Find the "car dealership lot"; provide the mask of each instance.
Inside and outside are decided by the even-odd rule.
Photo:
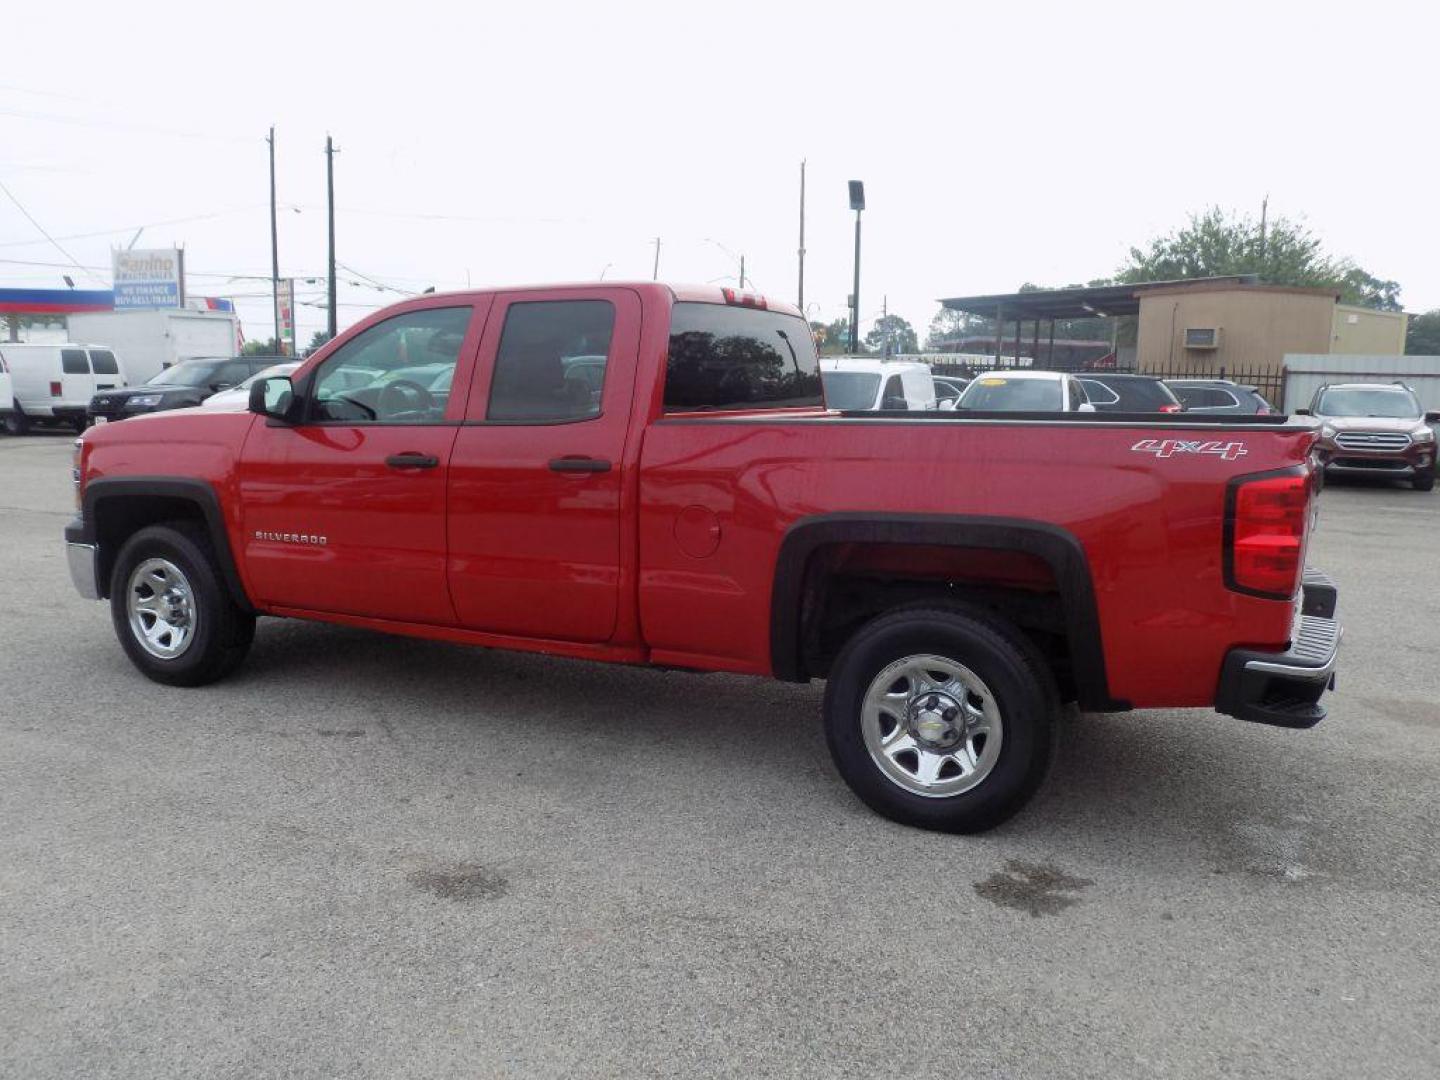
[[[634,1075],[1419,1076],[1440,1072],[1440,663],[1440,579],[1433,553],[1440,494],[1332,484],[1309,558],[1338,580],[1347,636],[1330,718],[1311,733],[1259,728],[1199,711],[1080,717],[1067,725],[1056,770],[1035,804],[1005,827],[964,839],[899,828],[865,810],[832,771],[819,728],[820,688],[552,661],[265,619],[240,674],[205,691],[173,690],[144,681],[119,651],[104,607],[79,600],[68,581],[59,538],[70,512],[69,437],[0,439],[0,1017],[0,1057],[15,1076],[255,1075],[336,1076]]]

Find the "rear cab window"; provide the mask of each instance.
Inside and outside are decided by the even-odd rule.
[[[62,373],[69,375],[87,375],[91,373],[88,359],[84,350],[76,349],[61,349],[61,355]]]
[[[818,360],[809,326],[797,316],[750,307],[684,301],[674,304],[672,311],[663,403],[665,413],[724,410],[824,408],[824,400]]]

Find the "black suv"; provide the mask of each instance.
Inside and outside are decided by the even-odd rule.
[[[1273,411],[1269,403],[1259,392],[1257,388],[1225,379],[1212,379],[1192,378],[1167,380],[1169,387],[1190,412],[1218,415],[1267,415]]]
[[[275,364],[286,362],[287,358],[272,356],[189,358],[163,370],[143,384],[97,393],[89,403],[88,416],[91,423],[119,420],[135,415],[198,405],[213,394],[240,384],[252,375]]]
[[[1151,375],[1084,372],[1075,374],[1089,401],[1097,411],[1108,411],[1134,413],[1180,413],[1184,406],[1160,378]]]

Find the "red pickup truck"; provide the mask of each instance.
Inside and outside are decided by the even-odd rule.
[[[838,413],[825,410],[812,334],[796,309],[732,290],[610,283],[427,295],[375,314],[316,353],[290,378],[257,382],[246,412],[181,410],[95,427],[78,442],[75,478],[80,515],[65,529],[70,570],[82,595],[109,600],[116,632],[131,660],[153,680],[190,687],[221,678],[244,658],[259,615],[306,618],[455,642],[684,669],[827,681],[823,722],[838,771],[869,806],[898,821],[955,832],[985,829],[1018,809],[1045,775],[1061,703],[1092,711],[1205,706],[1247,720],[1304,728],[1322,719],[1339,639],[1334,584],[1303,566],[1317,486],[1314,421],[1281,417],[1162,417],[1124,414]]]

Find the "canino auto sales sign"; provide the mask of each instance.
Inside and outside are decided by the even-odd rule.
[[[113,252],[114,304],[116,309],[150,309],[182,307],[184,301],[183,278],[183,251],[176,249],[155,249],[151,250],[118,250]]]

